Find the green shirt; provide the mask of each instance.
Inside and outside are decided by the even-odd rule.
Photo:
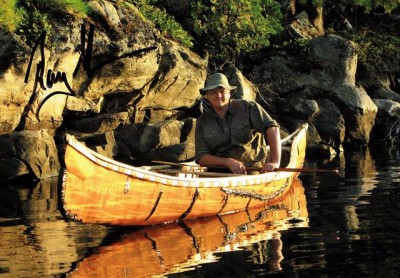
[[[223,120],[211,109],[198,118],[196,124],[195,149],[195,161],[198,163],[202,156],[209,154],[221,157],[229,157],[241,161],[246,167],[266,162],[267,156],[267,150],[265,140],[266,131],[270,127],[275,126],[279,127],[278,123],[270,117],[270,116],[257,102],[250,102],[245,100],[231,99],[228,111]]]

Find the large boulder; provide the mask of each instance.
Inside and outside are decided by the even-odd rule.
[[[146,123],[127,125],[121,126],[114,131],[118,150],[118,154],[114,157],[120,160],[129,163],[140,165],[148,163],[154,160],[161,160],[178,162],[190,160],[194,158],[194,140],[195,120],[190,118],[183,121],[173,120],[168,120],[156,123],[157,124]]]
[[[374,125],[376,116],[378,109],[377,107],[362,87],[343,85],[332,92],[333,101],[339,108],[345,120],[346,131],[345,142],[350,144],[368,145],[370,138],[370,133]]]
[[[303,11],[298,14],[295,17],[286,27],[286,28],[290,33],[293,36],[307,39],[311,39],[323,35],[324,31],[323,30],[323,25],[319,28],[313,24],[310,20],[308,15],[306,11]]]
[[[397,144],[400,140],[400,103],[389,99],[373,99],[374,103],[378,107],[378,111],[375,125],[371,133],[371,139],[374,139],[374,143],[382,144],[382,142],[393,144]]]
[[[135,104],[137,110],[135,122],[151,121],[152,111],[157,110],[163,110],[168,111],[191,107],[200,97],[199,90],[203,85],[206,78],[206,61],[202,59],[197,55],[174,42],[165,40],[160,47],[160,52],[159,69],[151,84],[142,90],[143,97]]]
[[[0,27],[0,55],[1,59],[0,68],[0,110],[2,111],[0,114],[0,134],[3,134],[11,132],[15,130],[19,123],[25,106],[26,105],[32,90],[24,83],[24,74],[26,70],[26,66],[28,61],[28,55],[29,49],[25,43],[17,36],[11,33],[7,33],[2,29]]]
[[[311,51],[311,55],[313,62],[317,64],[319,70],[314,71],[314,78],[320,80],[320,86],[323,88],[328,90],[332,87],[338,87],[343,85],[354,86],[355,82],[358,56],[357,55],[357,45],[353,42],[336,35],[329,34],[324,36],[318,37],[310,41]]]
[[[319,112],[314,118],[313,116],[312,122],[316,128],[321,138],[321,143],[325,144],[332,147],[337,151],[339,151],[341,145],[344,141],[345,135],[345,121],[342,114],[338,108],[333,102],[328,99],[322,99],[316,100],[319,108]]]
[[[59,175],[60,168],[60,164],[57,149],[53,137],[49,135],[46,130],[42,130],[38,131],[24,131],[1,135],[0,136],[0,144],[2,147],[0,150],[0,180],[6,180],[25,175],[30,175],[37,179],[43,179]]]
[[[237,89],[236,89],[233,97],[239,99],[243,99],[251,101],[256,101],[256,96],[257,88],[246,78],[243,75],[239,70],[238,68],[231,66],[226,69],[225,69],[224,73],[227,77],[231,85],[237,87]]]

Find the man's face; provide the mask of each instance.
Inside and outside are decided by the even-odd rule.
[[[211,90],[207,91],[206,95],[208,100],[212,106],[216,109],[221,108],[229,104],[230,96],[230,91],[222,87],[218,87],[218,88]]]

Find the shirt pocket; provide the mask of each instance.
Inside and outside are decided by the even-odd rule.
[[[231,139],[233,144],[236,144],[243,145],[251,141],[252,135],[252,131],[250,123],[246,121],[242,121],[235,123],[231,128]]]
[[[220,134],[212,132],[208,132],[206,131],[203,135],[204,140],[206,143],[211,152],[215,152],[216,150],[222,146],[226,145],[227,142],[224,141],[224,137]]]

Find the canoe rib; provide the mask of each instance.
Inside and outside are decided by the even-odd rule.
[[[192,202],[189,207],[179,218],[179,220],[185,219],[187,216],[188,215],[189,215],[192,210],[195,203],[199,195],[199,193],[196,187],[196,191],[194,193],[193,197]]]
[[[164,191],[160,190],[159,194],[155,203],[152,210],[151,210],[150,214],[146,217],[145,221],[147,221],[154,213],[158,205],[158,204],[161,199],[163,192]]]
[[[257,206],[282,195],[290,188],[293,178],[299,173],[287,172],[272,172],[253,175],[218,177],[182,177],[153,172],[145,168],[131,166],[103,156],[91,150],[71,136],[67,135],[67,141],[65,153],[65,160],[66,170],[64,171],[61,202],[67,217],[87,223],[98,223],[114,225],[145,225],[213,215],[242,210],[248,207]],[[301,168],[304,162],[306,143],[306,124],[288,137],[291,141],[290,160],[287,167]],[[281,140],[287,142],[288,138]]]

